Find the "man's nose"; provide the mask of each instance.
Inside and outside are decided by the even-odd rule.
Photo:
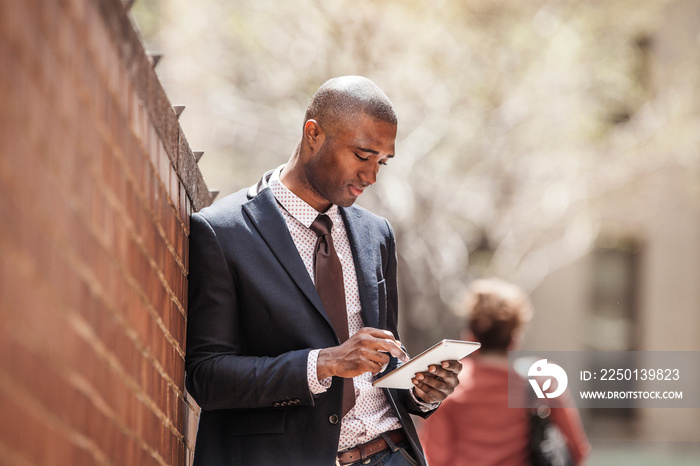
[[[375,184],[378,172],[380,167],[378,163],[375,165],[371,166],[364,169],[359,173],[359,177],[361,181],[370,185]]]

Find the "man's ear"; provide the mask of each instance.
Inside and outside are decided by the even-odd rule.
[[[307,144],[310,148],[315,150],[321,147],[325,138],[325,134],[323,130],[316,120],[310,119],[305,123],[304,129],[303,136]]]

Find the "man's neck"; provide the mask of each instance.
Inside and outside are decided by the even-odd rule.
[[[332,207],[332,203],[325,200],[319,200],[319,196],[314,196],[312,187],[308,185],[308,181],[301,175],[302,171],[302,167],[296,163],[297,159],[294,155],[283,168],[280,174],[280,180],[284,186],[298,197],[311,206],[320,213],[323,213]]]

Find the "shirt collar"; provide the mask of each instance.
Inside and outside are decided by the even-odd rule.
[[[295,194],[284,185],[280,178],[280,174],[285,165],[282,165],[273,172],[269,180],[268,185],[277,201],[289,214],[306,227],[309,228],[319,214],[319,212]],[[338,213],[338,206],[334,204],[324,213],[330,217],[335,225]]]

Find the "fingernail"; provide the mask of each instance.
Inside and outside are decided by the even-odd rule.
[[[429,370],[432,374],[433,373],[437,372],[437,368],[434,366],[430,366]]]

